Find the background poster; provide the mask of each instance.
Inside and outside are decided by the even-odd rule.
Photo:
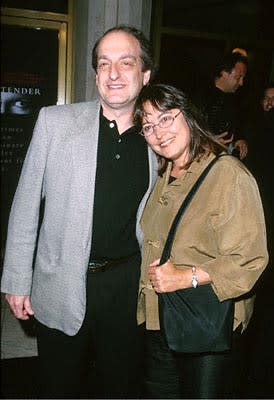
[[[1,178],[1,261],[2,263],[7,230],[8,219],[11,205],[18,181],[25,156],[31,139],[34,126],[40,107],[57,103],[58,66],[58,30],[42,29],[20,26],[2,25],[1,30],[2,37],[1,78],[1,151],[0,156]]]

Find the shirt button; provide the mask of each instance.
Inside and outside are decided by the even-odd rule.
[[[159,199],[159,203],[164,205],[168,205],[168,201],[166,197],[165,196],[161,196]]]
[[[115,125],[112,121],[109,125],[110,128],[114,128]]]
[[[117,160],[120,159],[121,156],[118,154],[116,154],[115,157]]]
[[[118,143],[121,143],[122,141],[121,137],[119,140],[118,138]]]

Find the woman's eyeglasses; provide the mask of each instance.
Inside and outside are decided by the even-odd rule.
[[[173,116],[170,114],[168,114],[162,115],[157,124],[153,124],[149,123],[143,125],[142,129],[139,133],[145,137],[151,136],[150,135],[155,132],[155,127],[159,126],[157,127],[164,129],[170,127],[173,123],[174,121],[180,113],[182,111],[180,111],[174,116]]]

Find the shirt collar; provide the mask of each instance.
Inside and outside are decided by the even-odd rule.
[[[108,120],[103,114],[103,110],[101,106],[100,111],[100,125],[108,128],[112,122],[113,123],[114,123],[117,130],[117,125],[115,120]],[[138,130],[137,127],[133,126],[131,127],[122,133],[123,137],[125,135],[138,134]]]

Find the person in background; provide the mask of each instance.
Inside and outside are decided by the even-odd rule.
[[[264,86],[260,92],[255,105],[255,109],[251,116],[247,122],[247,128],[250,132],[250,150],[247,162],[248,167],[254,175],[257,181],[262,197],[266,219],[269,247],[273,247],[274,239],[274,216],[273,212],[274,192],[273,178],[271,172],[274,166],[273,156],[274,136],[274,82],[269,82]]]
[[[265,86],[265,87],[263,91],[263,96],[261,100],[262,106],[264,111],[267,112],[274,109],[274,82],[272,82]]]
[[[274,214],[273,206],[274,202],[274,184],[273,177],[274,159],[273,155],[274,143],[274,82],[267,82],[259,93],[256,100],[255,110],[250,116],[248,129],[250,133],[250,138],[249,155],[247,161],[248,168],[252,171],[257,181],[261,196],[264,209],[266,223],[269,260],[268,266],[255,288],[256,298],[253,318],[247,333],[247,337],[249,342],[249,367],[247,391],[247,397],[268,398],[273,397],[274,391],[273,379],[274,361],[274,347],[273,343],[274,329],[273,315],[274,303]]]
[[[273,231],[273,198],[273,183],[272,174],[270,173],[273,169],[274,124],[274,82],[268,82],[263,88],[259,94],[256,102],[254,111],[247,122],[248,126],[247,129],[251,132],[250,139],[250,150],[247,164],[257,180],[263,199],[266,214],[269,218],[265,221],[272,221],[272,229],[269,231]]]
[[[239,105],[237,103],[235,94],[240,87],[243,86],[245,77],[247,72],[247,58],[238,53],[233,53],[223,57],[217,64],[213,72],[212,84],[206,90],[199,94],[196,104],[206,118],[209,128],[222,142],[228,146],[230,152],[233,152],[243,159],[247,156],[248,148],[248,144],[241,131],[241,125]]]
[[[229,155],[220,157],[199,188],[187,209],[178,227],[169,261],[160,266],[159,262],[171,224],[183,200],[203,170],[218,154],[225,154],[223,145],[206,129],[198,112],[183,93],[172,86],[157,84],[143,88],[137,100],[134,119],[146,141],[158,155],[160,164],[159,177],[146,205],[141,221],[144,237],[143,253],[137,314],[139,325],[145,324],[147,345],[145,389],[144,398],[239,398],[239,387],[241,383],[241,366],[244,362],[242,336],[251,319],[254,299],[250,291],[266,267],[268,258],[264,217],[260,196],[255,179],[241,161]],[[233,342],[231,350],[225,352],[205,353],[177,353],[169,350],[159,321],[158,301],[157,294],[184,289],[192,287],[193,277],[197,286],[210,283],[220,301],[228,299],[235,299],[235,305]]]
[[[138,328],[136,318],[137,297],[141,258],[140,254],[141,232],[139,226],[139,218],[157,174],[157,159],[133,126],[133,110],[136,99],[143,85],[147,85],[152,76],[153,66],[149,42],[138,29],[128,26],[117,26],[107,31],[94,46],[92,63],[95,70],[99,99],[92,102],[42,108],[39,115],[14,199],[10,216],[1,287],[16,318],[25,320],[34,315],[37,323],[37,335],[40,366],[39,374],[42,380],[41,398],[82,398],[87,395],[86,388],[89,371],[94,363],[95,375],[92,380],[99,385],[93,396],[100,398],[138,398],[140,390],[142,351],[142,332]],[[40,227],[39,216],[42,201],[44,210]]]

